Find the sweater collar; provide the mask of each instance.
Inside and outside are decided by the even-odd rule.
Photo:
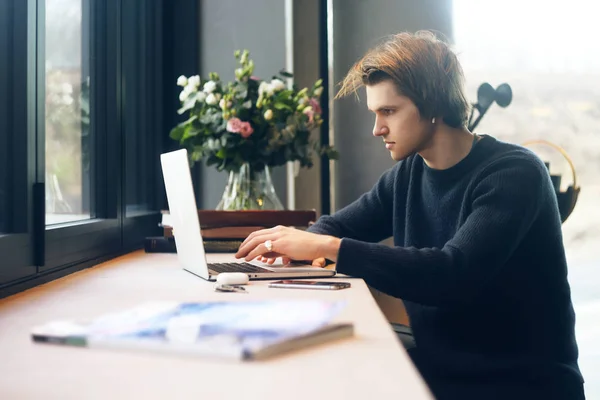
[[[449,168],[441,170],[431,168],[426,164],[421,156],[419,156],[425,176],[433,180],[441,180],[445,181],[452,180],[459,178],[467,173],[477,165],[487,153],[486,149],[495,142],[495,138],[491,136],[483,134],[478,134],[479,139],[474,144],[469,154],[456,164]]]

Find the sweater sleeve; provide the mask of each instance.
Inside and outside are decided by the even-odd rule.
[[[362,278],[373,287],[393,296],[422,304],[436,306],[467,302],[486,288],[486,284],[496,276],[518,246],[538,216],[540,205],[546,201],[548,195],[553,196],[549,180],[542,164],[530,159],[512,158],[497,161],[489,166],[475,185],[471,199],[471,212],[457,232],[442,248],[389,247],[384,245],[367,243],[352,239],[342,239],[336,267],[338,272]]]
[[[335,236],[341,238],[350,238],[367,242],[378,242],[392,236],[393,230],[393,213],[394,179],[401,165],[401,163],[385,172],[370,191],[364,194],[354,202],[336,212],[332,216],[327,215],[321,216],[317,222],[308,229],[309,232]]]

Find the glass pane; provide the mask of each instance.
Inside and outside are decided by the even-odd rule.
[[[544,18],[539,18],[540,2],[454,0],[454,37],[466,77],[469,98],[475,101],[478,85],[488,81],[494,88],[505,81],[512,87],[513,101],[506,109],[493,104],[475,131],[487,133],[506,141],[521,144],[530,140],[544,140],[563,148],[573,163],[580,192],[575,208],[563,225],[563,234],[569,265],[569,275],[577,316],[577,333],[580,349],[580,365],[584,376],[590,376],[600,368],[600,348],[595,333],[600,327],[600,294],[596,286],[600,280],[600,254],[597,250],[600,238],[600,129],[600,42],[596,39],[597,15],[595,2],[543,2]],[[550,164],[550,173],[561,177],[560,190],[565,191],[573,182],[573,171],[565,157],[558,150],[547,144],[527,145]],[[586,391],[589,398],[600,398],[600,382],[588,380]]]
[[[122,43],[122,63],[124,75],[124,95],[123,99],[124,109],[125,173],[125,185],[126,217],[143,214],[151,210],[154,200],[153,183],[156,171],[150,167],[157,162],[153,152],[152,135],[154,116],[153,102],[155,90],[155,83],[150,78],[155,67],[152,62],[146,62],[150,59],[152,48],[152,32],[148,29],[148,25],[141,22],[146,20],[149,9],[148,2],[124,2],[122,13],[123,28]]]
[[[83,0],[45,0],[45,55],[46,72],[45,115],[46,171],[45,175],[46,189],[46,225],[86,219],[92,216],[90,208],[90,187],[89,116],[89,47],[86,40],[88,24],[83,24]]]

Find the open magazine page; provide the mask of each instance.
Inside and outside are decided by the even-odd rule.
[[[272,301],[178,303],[163,302],[143,304],[135,308],[99,317],[87,322],[56,321],[34,329],[32,338],[36,341],[95,347],[108,347],[138,349],[150,349],[199,355],[211,355],[250,359],[267,348],[301,337],[317,333],[328,326],[332,320],[346,305],[342,302],[331,302],[312,300],[278,300]]]

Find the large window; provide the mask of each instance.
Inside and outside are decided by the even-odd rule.
[[[595,24],[596,6],[588,2],[538,2],[454,0],[454,36],[466,77],[470,97],[475,100],[477,88],[482,82],[488,82],[495,86],[506,81],[512,86],[514,96],[512,103],[505,110],[494,106],[485,116],[478,128],[481,133],[489,133],[503,140],[520,143],[535,139],[543,139],[563,147],[574,163],[581,194],[575,210],[564,225],[565,244],[573,268],[600,260],[596,248],[600,240],[600,208],[597,203],[600,196],[600,105],[600,42],[596,39]],[[562,174],[562,190],[572,183],[571,172],[568,164],[560,154],[550,146],[530,146],[550,163],[552,174]],[[544,18],[539,18],[539,10],[543,4]]]
[[[84,9],[82,0],[45,0],[45,145],[46,223],[51,224],[87,219],[94,215],[90,207],[90,166],[93,156],[90,152],[90,111],[89,28],[89,6]]]
[[[163,0],[0,0],[0,94],[0,178],[0,296],[35,279],[59,275],[141,246],[145,237],[158,234],[159,209],[165,204],[159,158],[166,135],[164,127],[162,38]]]
[[[597,338],[600,297],[597,287],[600,279],[600,254],[597,250],[600,243],[600,103],[600,43],[597,39],[597,6],[594,2],[574,1],[551,2],[533,1],[494,1],[454,0],[454,37],[465,72],[469,97],[474,100],[479,84],[489,82],[493,87],[504,82],[511,84],[514,100],[505,110],[493,105],[476,130],[509,142],[518,143],[542,139],[562,147],[573,162],[581,192],[573,213],[563,225],[563,234],[569,265],[569,275],[577,316],[577,333],[580,347],[582,371],[587,377],[588,398],[600,396],[600,385],[589,378],[600,366]],[[564,157],[549,145],[532,145],[529,147],[550,163],[551,173],[562,176],[561,191],[573,184],[572,171]]]

